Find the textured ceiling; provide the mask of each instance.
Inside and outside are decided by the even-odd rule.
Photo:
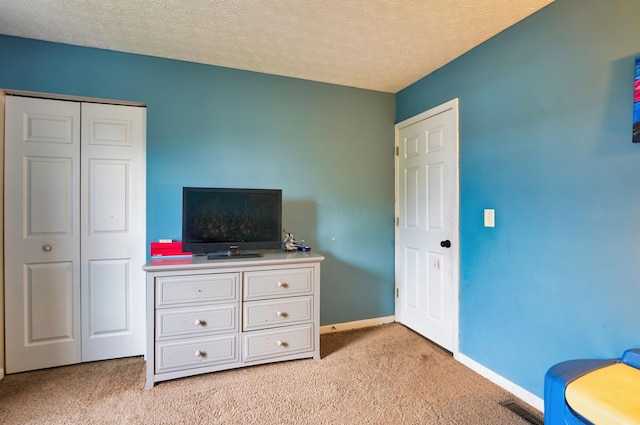
[[[549,4],[554,0],[0,0],[0,34],[176,59],[394,93],[437,69],[503,30]]]

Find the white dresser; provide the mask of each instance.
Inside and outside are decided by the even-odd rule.
[[[319,361],[320,263],[325,257],[311,252],[296,252],[268,251],[258,258],[236,258],[209,260],[204,257],[153,260],[142,267],[147,273],[147,364],[146,389],[152,388],[155,382],[223,370],[266,363],[312,357]]]

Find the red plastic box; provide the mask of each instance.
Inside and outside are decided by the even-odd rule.
[[[192,254],[192,252],[182,252],[182,242],[152,242],[150,245],[152,257],[171,256],[187,256]]]

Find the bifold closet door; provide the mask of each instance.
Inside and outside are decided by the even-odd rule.
[[[11,96],[6,96],[5,118],[5,298],[6,372],[11,373],[89,361],[144,354],[145,340],[145,276],[141,268],[146,257],[145,242],[145,181],[146,109],[141,107],[97,104]]]
[[[81,133],[82,144],[81,155],[81,274],[82,324],[82,362],[138,355],[145,353],[145,275],[142,269],[146,258],[146,192],[145,175],[146,109],[141,107],[83,103]]]
[[[5,215],[4,229],[5,239],[5,330],[6,372],[11,373],[81,362],[80,299],[80,210],[79,206],[80,150],[80,103],[7,96],[5,106]]]

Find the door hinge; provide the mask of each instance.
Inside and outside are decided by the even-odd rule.
[[[399,288],[396,288],[396,298],[399,298]]]
[[[399,156],[399,148],[397,145],[395,149],[396,153],[396,156]]]
[[[396,226],[399,227],[399,217],[396,217]]]

